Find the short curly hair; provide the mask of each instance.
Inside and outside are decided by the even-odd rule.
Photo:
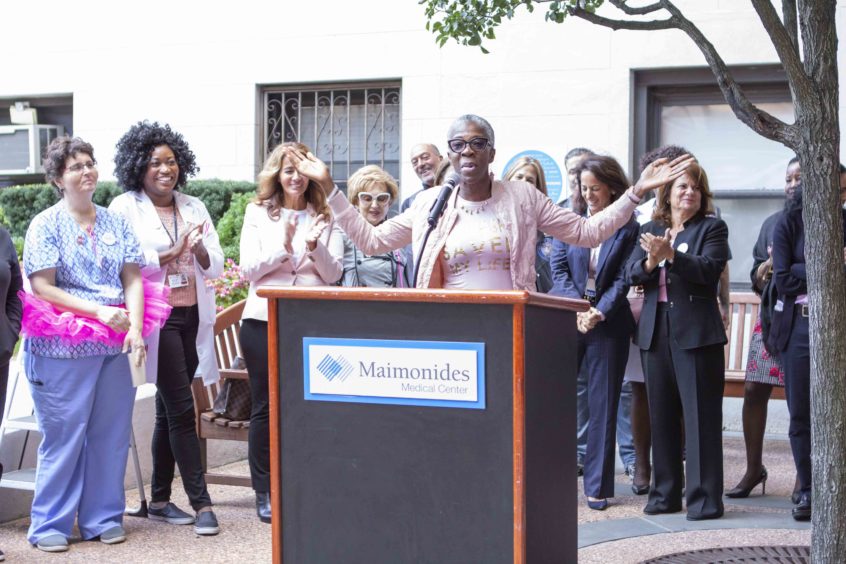
[[[182,135],[172,130],[168,124],[161,125],[157,122],[149,122],[145,120],[134,125],[121,137],[116,146],[114,175],[124,191],[142,191],[143,183],[152,152],[158,146],[166,145],[173,151],[179,168],[176,189],[184,187],[188,177],[194,177],[199,171],[194,154]]]
[[[71,157],[76,157],[79,153],[86,154],[96,163],[94,156],[94,150],[92,145],[78,137],[61,136],[52,140],[46,149],[42,164],[47,182],[53,185],[56,190],[58,195],[62,196],[62,191],[56,182],[64,173],[66,160]]]

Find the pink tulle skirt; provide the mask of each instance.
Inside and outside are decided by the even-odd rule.
[[[21,291],[18,294],[23,304],[22,323],[21,332],[28,337],[60,337],[65,344],[74,345],[84,342],[93,341],[115,346],[122,346],[126,333],[118,332],[96,319],[79,316],[71,312],[58,310],[51,304],[31,294]],[[145,338],[156,329],[161,328],[169,317],[172,308],[167,300],[171,289],[163,285],[143,279],[144,301],[144,316],[142,334]],[[122,304],[116,307],[126,307]]]

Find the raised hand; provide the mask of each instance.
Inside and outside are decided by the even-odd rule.
[[[315,249],[318,240],[326,228],[328,224],[324,215],[322,214],[317,216],[308,233],[305,240],[307,250],[311,252]]]
[[[188,240],[188,245],[192,253],[200,264],[202,268],[207,269],[210,265],[210,258],[207,250],[204,245],[203,236],[206,225],[203,221],[196,229],[192,230]]]
[[[647,254],[647,270],[650,271],[656,267],[662,260],[672,260],[674,253],[671,242],[670,228],[667,228],[663,237],[654,235],[647,232],[641,234],[640,239],[640,246]]]
[[[285,150],[286,156],[300,174],[316,182],[323,190],[327,195],[334,189],[334,183],[328,168],[326,164],[315,156],[310,152],[304,153],[294,148],[290,147]]]
[[[283,248],[291,255],[294,253],[292,244],[298,222],[298,218],[296,215],[292,215],[287,219],[283,219],[282,240],[281,240]]]
[[[643,170],[640,177],[634,187],[637,197],[644,197],[648,192],[671,182],[682,175],[689,166],[695,162],[695,158],[688,154],[685,154],[669,162],[667,158],[661,158],[654,161]]]

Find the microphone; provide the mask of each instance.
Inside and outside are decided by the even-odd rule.
[[[460,181],[460,175],[454,172],[449,175],[442,187],[441,192],[430,210],[427,221],[430,228],[434,228],[443,212],[452,191]]]

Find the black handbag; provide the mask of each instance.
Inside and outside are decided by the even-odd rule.
[[[243,380],[226,378],[223,382],[217,395],[214,401],[213,412],[230,420],[236,421],[249,420],[251,411],[251,399],[249,381]],[[236,369],[245,368],[245,363],[241,357],[234,357],[232,364],[232,368]]]

